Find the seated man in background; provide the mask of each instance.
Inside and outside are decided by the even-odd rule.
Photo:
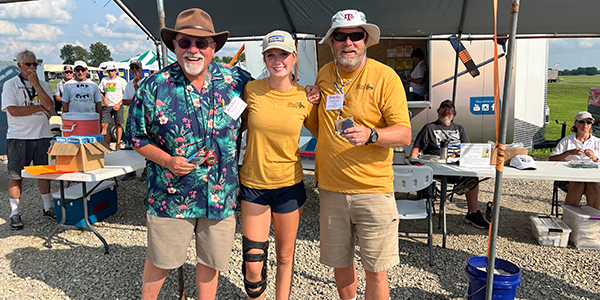
[[[460,155],[460,147],[461,143],[469,143],[470,141],[466,131],[463,126],[451,122],[456,115],[454,103],[450,100],[444,100],[440,105],[438,109],[438,119],[425,125],[418,134],[415,140],[414,145],[409,157],[414,158],[418,157],[420,153],[436,155],[440,155],[440,142],[444,141],[448,141],[448,157],[455,157]],[[455,184],[454,191],[460,195],[464,193],[467,200],[468,208],[468,212],[465,218],[466,223],[470,224],[479,229],[488,229],[490,225],[478,208],[478,179],[470,177],[448,177],[448,183]]]

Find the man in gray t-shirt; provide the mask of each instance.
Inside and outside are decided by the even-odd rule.
[[[63,112],[98,113],[98,117],[100,117],[102,112],[102,99],[97,84],[91,80],[87,79],[86,75],[88,71],[87,64],[82,61],[75,61],[75,74],[74,79],[66,83],[64,87],[64,91],[62,99],[63,103]]]
[[[448,141],[448,157],[455,157],[460,155],[460,147],[462,143],[469,143],[470,141],[464,127],[458,124],[453,123],[452,121],[456,114],[454,103],[450,100],[444,100],[440,105],[438,109],[438,118],[436,121],[426,124],[417,135],[410,156],[411,158],[418,157],[420,153],[436,155],[440,155],[440,142],[444,141]],[[489,228],[489,223],[478,209],[478,178],[464,177],[449,177],[448,182],[453,183],[456,191],[464,191],[468,206],[468,212],[465,218],[466,222],[480,229],[485,229]]]

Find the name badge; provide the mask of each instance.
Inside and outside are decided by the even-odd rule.
[[[326,110],[342,110],[344,102],[344,95],[342,94],[335,94],[331,95],[328,95],[327,97]]]
[[[247,103],[237,96],[235,96],[230,102],[225,109],[225,113],[232,118],[236,120],[237,120],[247,106]]]

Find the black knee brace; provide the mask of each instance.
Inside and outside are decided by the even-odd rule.
[[[267,267],[268,247],[269,241],[262,242],[258,242],[250,240],[243,235],[243,258],[242,271],[244,278],[244,282],[245,290],[249,298],[256,298],[260,296],[265,290],[267,285],[266,278],[267,280]],[[246,280],[246,262],[263,262],[262,270],[261,275],[262,279],[256,282],[250,282]],[[252,249],[259,249],[263,250],[263,254],[251,254],[247,253]],[[261,288],[257,291],[252,291],[249,289],[256,289]]]

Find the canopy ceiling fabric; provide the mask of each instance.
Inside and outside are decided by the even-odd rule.
[[[324,35],[330,26],[330,19],[336,11],[351,8],[361,10],[366,14],[368,22],[380,26],[382,36],[425,37],[432,35],[445,35],[458,33],[464,0],[375,0],[369,1],[343,0],[231,0],[211,1],[163,0],[167,27],[173,28],[178,14],[185,9],[197,7],[207,11],[212,17],[216,31],[228,30],[231,37],[260,36],[277,29],[300,33]],[[517,34],[600,34],[600,0],[578,0],[574,1],[554,0],[521,0]],[[493,14],[492,1],[470,0],[467,5],[463,34],[493,34]],[[158,41],[160,38],[158,16],[156,1],[143,0],[121,0]],[[498,15],[498,35],[505,35],[509,32],[510,0],[499,0]],[[289,23],[285,11],[289,16]]]

